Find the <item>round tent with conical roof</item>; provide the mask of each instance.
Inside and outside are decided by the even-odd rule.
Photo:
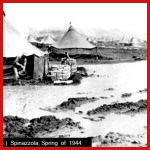
[[[68,30],[61,39],[57,42],[56,43],[53,47],[54,47],[53,50],[54,52],[59,53],[69,52],[70,55],[77,54],[90,54],[96,51],[96,46],[93,45],[87,41],[85,37],[84,37],[74,29],[72,25],[70,23],[70,26]]]
[[[38,43],[34,36],[30,34],[27,38],[27,41],[31,43]]]
[[[41,40],[41,43],[45,45],[49,45],[50,46],[55,44],[55,42],[52,38],[50,34],[49,33],[46,37]]]

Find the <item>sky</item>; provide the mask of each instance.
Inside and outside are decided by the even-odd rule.
[[[23,33],[28,32],[30,28],[34,28],[37,30],[49,29],[54,28],[68,28],[70,21],[75,28],[99,28],[108,30],[111,29],[117,29],[127,31],[132,31],[137,32],[142,34],[147,32],[147,3],[3,3],[3,9],[5,12],[7,18],[11,23],[19,32]]]

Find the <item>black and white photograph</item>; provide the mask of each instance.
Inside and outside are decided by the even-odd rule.
[[[3,70],[4,74],[3,81],[3,106],[4,128],[3,135],[5,139],[45,139],[86,138],[91,140],[91,147],[147,147],[147,48],[147,3],[3,3]],[[58,146],[58,142],[46,142],[42,141],[41,146]],[[12,146],[23,146],[22,142],[11,142]],[[80,140],[69,144],[76,146],[81,146]]]

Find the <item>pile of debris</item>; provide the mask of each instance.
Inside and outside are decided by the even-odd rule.
[[[147,100],[144,100],[142,99],[137,102],[132,102],[118,103],[107,105],[105,104],[87,112],[87,115],[104,114],[113,112],[116,113],[125,113],[123,114],[132,113],[132,114],[135,113],[140,112],[147,111]]]
[[[15,116],[5,116],[4,119],[4,137],[7,138],[33,138],[41,136],[39,135],[48,134],[46,133],[50,134],[49,136],[51,136],[51,134],[57,130],[64,128],[69,128],[69,127],[73,129],[73,128],[80,129],[78,130],[82,129],[79,122],[74,122],[71,118],[59,119],[58,119],[54,116],[42,116],[39,118],[34,118],[30,120],[22,118]]]

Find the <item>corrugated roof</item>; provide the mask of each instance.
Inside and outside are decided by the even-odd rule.
[[[54,47],[58,48],[59,49],[74,48],[85,48],[90,49],[95,47],[95,46],[89,43],[86,39],[87,38],[85,38],[81,35],[74,29],[72,25],[71,24],[68,30],[60,40],[56,43]]]
[[[12,57],[21,56],[23,54],[28,55],[26,56],[34,54],[38,56],[41,56],[45,54],[42,51],[35,47],[30,44],[26,39],[22,37],[20,33],[15,29],[7,19],[8,18],[4,17],[4,27],[3,31],[4,29],[3,40],[4,38],[3,43],[3,56],[6,57]]]

